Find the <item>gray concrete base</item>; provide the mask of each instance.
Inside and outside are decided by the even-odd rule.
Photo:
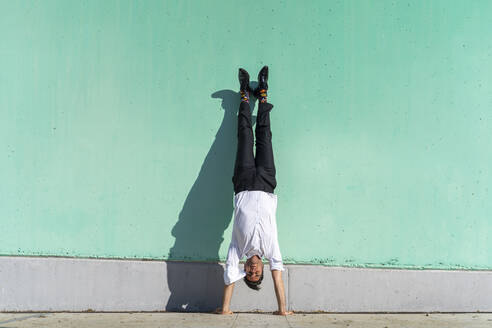
[[[7,257],[0,257],[0,311],[210,311],[220,306],[223,286],[223,264],[154,261],[112,260],[34,257]],[[401,270],[342,268],[318,266],[287,265],[284,274],[288,307],[295,311],[360,312],[492,312],[492,271]],[[231,307],[235,311],[272,311],[276,309],[276,302],[268,265],[262,290],[258,292],[248,289],[242,281],[236,283]]]

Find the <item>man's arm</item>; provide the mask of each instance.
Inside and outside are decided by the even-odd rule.
[[[234,312],[230,311],[230,303],[232,296],[234,287],[234,283],[229,284],[231,285],[226,285],[224,286],[223,297],[223,301],[222,308],[220,308],[216,309],[215,313],[220,314],[231,314]]]
[[[214,313],[223,314],[233,314],[229,307],[233,292],[234,286],[234,282],[244,277],[245,273],[240,271],[238,267],[239,262],[240,258],[236,244],[235,234],[233,233],[231,242],[229,246],[225,268],[224,273],[224,279],[223,302],[222,307],[215,310]]]
[[[282,271],[278,270],[272,270],[271,272],[274,283],[274,285],[278,306],[278,311],[274,312],[274,314],[281,315],[288,315],[294,313],[291,311],[286,311],[286,306],[285,297],[284,286],[282,278]]]

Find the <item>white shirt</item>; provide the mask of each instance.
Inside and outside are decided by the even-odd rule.
[[[239,268],[239,262],[245,255],[248,259],[257,254],[260,258],[264,257],[269,260],[270,270],[277,270],[284,271],[281,254],[278,242],[276,219],[277,199],[277,195],[270,193],[256,190],[252,191],[246,190],[235,195],[234,200],[234,223],[231,241],[228,251],[224,276],[224,283],[228,285],[238,280],[243,278],[246,274],[243,268]]]

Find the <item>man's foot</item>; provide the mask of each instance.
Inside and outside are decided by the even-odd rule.
[[[250,89],[249,85],[250,79],[249,75],[247,71],[241,68],[239,68],[238,78],[239,78],[240,87],[241,101],[244,102],[248,102],[249,104],[249,95]]]
[[[268,66],[265,65],[260,71],[258,75],[258,87],[254,90],[254,94],[257,99],[259,99],[259,101],[263,103],[267,102],[268,78]]]

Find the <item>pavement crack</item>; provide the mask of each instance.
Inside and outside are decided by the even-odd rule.
[[[286,314],[285,319],[287,323],[289,328],[293,328],[292,327],[288,319],[288,314],[287,316]]]
[[[35,318],[44,317],[47,315],[49,315],[49,313],[41,313],[39,314],[35,314],[22,317],[13,318],[8,320],[2,321],[1,320],[0,324],[4,324],[12,322],[26,320],[31,318]]]
[[[238,317],[239,315],[240,314],[236,314],[233,322],[231,328],[234,328]]]

